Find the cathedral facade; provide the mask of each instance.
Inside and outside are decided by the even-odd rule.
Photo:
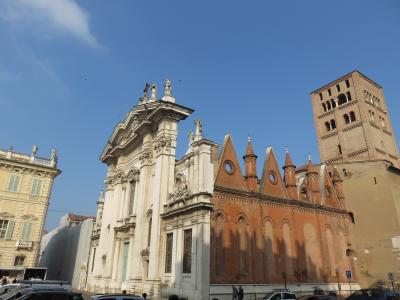
[[[153,299],[166,299],[171,293],[190,299],[223,299],[231,292],[233,284],[242,284],[247,292],[266,292],[273,287],[282,287],[283,281],[290,285],[321,284],[336,286],[338,281],[345,282],[344,272],[353,269],[346,253],[350,245],[347,232],[349,217],[341,188],[341,179],[335,169],[328,170],[325,165],[317,166],[310,162],[297,170],[287,152],[283,179],[272,150],[268,148],[261,180],[257,177],[255,156],[250,140],[245,156],[245,175],[241,170],[230,136],[226,137],[220,153],[218,144],[204,138],[200,121],[196,120],[195,132],[189,134],[189,144],[185,155],[179,159],[175,156],[179,121],[186,119],[194,110],[176,103],[171,93],[171,83],[166,80],[163,98],[157,99],[155,85],[146,86],[144,95],[126,116],[125,120],[117,125],[99,158],[108,166],[104,192],[99,197],[96,223],[94,227],[88,267],[87,290],[94,292],[111,292],[146,293]]]
[[[100,157],[101,161],[109,165],[105,182],[105,192],[101,194],[98,204],[97,219],[93,235],[88,270],[87,290],[95,292],[120,292],[124,290],[130,293],[146,293],[154,299],[166,298],[170,294],[190,295],[190,299],[207,299],[209,294],[209,274],[210,216],[214,174],[214,162],[217,158],[217,144],[202,138],[201,122],[197,120],[195,133],[190,135],[189,147],[185,156],[180,160],[176,160],[176,142],[178,131],[178,122],[187,118],[193,110],[177,104],[171,94],[171,84],[166,80],[165,87],[165,95],[160,99],[156,99],[156,85],[151,85],[151,95],[147,96],[147,86],[139,104],[128,113],[124,121],[117,125]]]

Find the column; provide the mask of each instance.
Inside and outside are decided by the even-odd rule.
[[[113,281],[117,281],[118,277],[119,267],[120,246],[121,242],[120,240],[116,240],[115,250],[114,253],[113,262],[112,275],[112,279]]]
[[[156,157],[155,176],[153,184],[152,205],[152,222],[150,248],[148,278],[156,280],[160,278],[159,269],[159,255],[161,236],[161,230],[160,226],[161,220],[160,215],[162,211],[169,192],[172,192],[171,187],[174,187],[171,183],[174,179],[173,175],[175,167],[175,155],[176,135],[166,135],[166,130],[161,130],[156,139],[154,148],[156,153]],[[159,125],[162,127],[176,129],[176,123],[172,123],[168,121],[164,121]]]
[[[130,231],[129,241],[128,258],[127,264],[127,268],[126,279],[129,280],[131,276],[131,272],[133,260],[131,259],[133,252],[134,238],[133,231],[133,229],[131,233]],[[137,267],[136,265],[135,267]]]

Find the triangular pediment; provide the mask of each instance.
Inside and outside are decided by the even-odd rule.
[[[273,152],[272,147],[268,147],[266,153],[266,157],[263,170],[261,181],[260,189],[260,193],[271,196],[276,197],[283,198],[287,198],[287,194],[280,172],[275,156]]]
[[[243,190],[247,190],[246,182],[245,181],[234,149],[232,140],[230,135],[226,135],[224,141],[219,161],[219,165],[215,182],[215,185],[234,189]]]

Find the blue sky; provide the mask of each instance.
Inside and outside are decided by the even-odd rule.
[[[106,166],[97,159],[117,121],[121,120],[141,95],[145,82],[156,82],[161,87],[166,77],[172,81],[174,95],[178,103],[195,109],[195,114],[179,126],[178,154],[183,155],[187,145],[187,132],[194,127],[193,120],[198,117],[203,121],[205,137],[222,144],[225,133],[231,133],[238,155],[243,156],[248,133],[253,137],[255,151],[259,157],[259,174],[267,146],[273,146],[281,165],[286,145],[290,150],[296,165],[303,164],[309,151],[316,163],[319,159],[310,101],[309,92],[355,69],[359,70],[383,86],[395,131],[399,135],[400,95],[400,1],[178,1],[144,1],[0,0],[0,149],[13,145],[16,151],[30,153],[33,144],[39,144],[39,155],[49,157],[51,148],[56,146],[59,151],[59,166],[63,173],[56,179],[46,225],[47,230],[55,227],[61,215],[68,211],[83,214],[95,214],[97,197],[106,173]]]

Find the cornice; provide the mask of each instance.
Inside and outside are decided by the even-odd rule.
[[[41,165],[34,164],[27,162],[22,162],[14,160],[12,160],[4,158],[0,158],[0,167],[11,168],[18,168],[24,171],[27,171],[32,173],[39,172],[55,177],[61,174],[61,170],[57,169],[58,168],[49,167]]]
[[[214,191],[217,192],[234,195],[248,199],[252,201],[260,202],[269,203],[273,205],[275,204],[289,206],[287,207],[293,208],[302,209],[300,208],[315,210],[323,212],[330,212],[345,215],[348,213],[347,211],[339,208],[336,208],[319,204],[316,204],[299,200],[291,199],[280,198],[262,194],[258,192],[250,192],[232,189],[220,186],[214,186]]]
[[[129,145],[141,138],[142,134],[155,124],[164,118],[166,118],[174,121],[178,121],[186,118],[195,110],[177,104],[160,100],[155,102],[143,104],[134,107],[127,115],[124,121],[118,123],[103,150],[100,156],[100,160],[103,162],[108,163],[114,159]]]
[[[168,211],[160,215],[163,219],[167,219],[184,214],[187,214],[193,211],[200,210],[209,210],[209,211],[213,210],[214,206],[212,203],[206,202],[198,202],[192,204],[183,206],[173,210]]]

